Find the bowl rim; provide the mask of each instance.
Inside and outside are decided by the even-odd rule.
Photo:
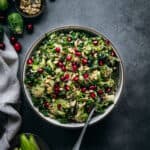
[[[21,80],[23,91],[27,100],[31,107],[36,113],[38,116],[49,123],[54,125],[57,126],[65,128],[79,128],[83,127],[85,123],[61,123],[56,120],[49,117],[44,116],[38,109],[34,106],[31,98],[24,82],[26,69],[26,63],[31,54],[38,45],[41,42],[45,39],[46,35],[46,34],[50,34],[54,32],[66,30],[80,30],[85,32],[90,33],[94,35],[101,36],[105,39],[109,39],[110,42],[112,47],[120,61],[120,73],[119,84],[115,97],[114,104],[113,104],[108,108],[106,109],[105,113],[93,117],[89,123],[89,125],[95,124],[96,123],[103,119],[110,114],[118,102],[118,101],[121,96],[123,89],[125,79],[124,78],[124,68],[122,59],[119,54],[117,50],[114,46],[111,40],[101,33],[93,28],[85,26],[75,25],[66,25],[64,26],[58,27],[51,29],[43,34],[32,43],[30,47],[27,51],[25,55],[23,63],[21,69],[22,67],[21,76]]]

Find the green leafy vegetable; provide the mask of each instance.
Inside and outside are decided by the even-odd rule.
[[[38,146],[34,137],[32,136],[34,135],[29,135],[29,137],[24,134],[21,134],[20,139],[20,147],[17,147],[13,150],[40,150],[39,146]]]
[[[8,24],[11,32],[15,34],[22,34],[23,32],[23,28],[24,24],[22,16],[18,13],[11,13],[8,17]]]

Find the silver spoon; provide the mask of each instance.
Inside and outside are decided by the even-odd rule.
[[[79,150],[84,136],[87,128],[92,117],[96,109],[96,105],[91,111],[85,124],[82,130],[78,139],[72,149],[73,150]],[[99,98],[98,102],[99,102],[102,100]]]

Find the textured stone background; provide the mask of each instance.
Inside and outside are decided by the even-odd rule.
[[[25,53],[35,39],[42,34],[52,28],[65,25],[83,25],[95,28],[108,37],[115,45],[124,61],[125,69],[125,76],[126,80],[123,94],[117,106],[111,114],[107,118],[95,125],[89,128],[85,137],[81,150],[139,150],[143,149],[146,150],[150,149],[150,100],[149,96],[150,92],[150,34],[150,0],[57,0],[54,2],[47,1],[47,7],[43,16],[36,22],[34,35],[26,35],[21,39],[24,49],[20,55],[21,64],[24,57]],[[32,132],[39,135],[47,141],[53,150],[70,150],[81,130],[69,130],[56,127],[48,124],[40,119],[30,107],[22,95],[23,102],[22,107],[23,123],[21,132]]]

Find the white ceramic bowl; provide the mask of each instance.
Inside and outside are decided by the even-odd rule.
[[[33,44],[29,49],[27,52],[23,65],[22,78],[23,89],[25,93],[27,99],[29,103],[33,109],[41,118],[45,120],[49,123],[62,127],[69,128],[76,128],[83,127],[84,125],[84,123],[64,123],[66,124],[61,123],[56,120],[52,119],[48,117],[46,117],[34,106],[29,92],[25,84],[24,83],[26,68],[26,63],[31,54],[41,42],[46,37],[46,33],[39,38]],[[109,114],[113,109],[117,103],[121,94],[123,88],[124,80],[124,73],[123,64],[121,59],[115,47],[111,44],[117,56],[120,60],[119,71],[120,69],[119,77],[119,81],[117,90],[114,101],[114,104],[107,108],[105,112],[105,113],[98,115],[92,118],[89,124],[91,125],[101,120]],[[58,31],[66,31],[70,30],[83,31],[89,33],[93,35],[101,36],[105,39],[107,39],[106,37],[97,31],[93,29],[87,27],[77,26],[63,26],[65,27],[61,27],[50,30],[48,33],[52,33]]]

